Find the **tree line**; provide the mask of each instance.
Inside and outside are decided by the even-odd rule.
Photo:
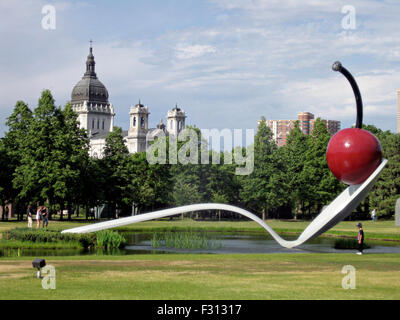
[[[130,154],[124,142],[121,128],[116,127],[106,138],[106,144],[103,158],[89,158],[89,138],[86,130],[79,128],[76,114],[68,103],[63,107],[57,107],[50,91],[44,90],[35,109],[31,110],[24,102],[18,101],[6,123],[8,130],[0,141],[0,206],[11,202],[17,209],[18,218],[22,219],[27,205],[47,204],[50,216],[59,211],[68,210],[68,219],[72,219],[72,214],[82,214],[89,218],[91,208],[107,204],[110,218],[132,214],[132,205],[141,213],[162,208],[204,202],[227,203],[249,209],[263,218],[293,218],[310,219],[314,217],[346,187],[329,172],[325,155],[330,136],[323,121],[317,118],[311,135],[302,134],[297,123],[289,135],[285,146],[278,148],[272,137],[272,131],[261,121],[254,139],[254,170],[250,175],[240,176],[235,174],[236,164],[226,164],[223,160],[226,153],[220,152],[221,164],[212,164],[213,149],[209,152],[210,164],[149,164],[145,152]],[[378,129],[372,125],[364,128],[375,134],[382,143],[384,156],[389,162],[373,190],[353,214],[353,218],[367,218],[372,207],[376,208],[379,217],[390,218],[394,213],[395,202],[400,196],[400,135]],[[200,215],[216,218],[221,217],[221,213],[211,211]],[[225,217],[238,218],[234,213],[228,213]],[[195,128],[202,144],[200,129]],[[243,155],[249,152],[249,148],[242,148]]]

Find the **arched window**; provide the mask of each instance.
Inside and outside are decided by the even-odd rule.
[[[101,128],[100,127],[100,121],[98,118],[97,123],[97,129]]]
[[[102,130],[106,129],[105,128],[105,123],[103,119],[102,124]]]
[[[95,127],[95,121],[93,118],[92,123],[92,129],[96,128]]]
[[[173,121],[171,119],[170,124],[170,129],[173,129]]]
[[[136,127],[136,117],[134,117],[133,120],[133,126]]]
[[[141,127],[144,128],[145,126],[145,121],[144,117],[141,117]]]

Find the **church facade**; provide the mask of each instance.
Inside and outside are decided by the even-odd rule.
[[[90,147],[89,156],[102,158],[104,154],[104,150],[106,142],[106,136],[113,131],[115,114],[114,107],[109,101],[109,95],[105,86],[100,82],[95,71],[95,63],[92,46],[90,46],[89,53],[86,63],[86,71],[83,77],[75,86],[72,91],[71,98],[71,104],[73,111],[77,113],[80,127],[87,130],[90,140]],[[147,150],[149,141],[151,141],[163,131],[164,135],[176,136],[185,128],[186,116],[185,111],[176,106],[167,112],[167,119],[166,126],[161,119],[156,128],[149,128],[149,108],[140,102],[130,108],[129,117],[129,129],[123,132],[124,141],[130,153],[142,152]]]

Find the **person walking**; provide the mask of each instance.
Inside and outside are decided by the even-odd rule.
[[[40,205],[37,209],[36,214],[36,227],[37,229],[40,228],[41,214],[41,209]]]
[[[2,219],[3,221],[6,220],[6,209],[5,211],[6,206],[3,206],[2,210],[3,208],[2,213]]]
[[[375,223],[376,215],[376,209],[375,207],[372,211],[371,215],[373,223],[374,221]]]
[[[7,204],[4,208],[2,216],[2,220],[6,220],[7,222],[9,215],[9,209]]]
[[[34,212],[30,204],[29,204],[26,212],[27,216],[28,224],[28,228],[32,228],[32,220]]]
[[[45,226],[47,229],[48,223],[48,211],[46,206],[43,206],[41,212],[42,218],[43,220],[42,225],[43,229]]]
[[[364,233],[361,222],[356,225],[359,229],[358,236],[357,235],[358,246],[358,250],[357,254],[362,256],[363,252],[364,234]]]

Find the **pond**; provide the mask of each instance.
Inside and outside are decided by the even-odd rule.
[[[333,248],[335,238],[329,237],[320,237],[310,241],[297,248],[291,249],[287,249],[282,247],[267,234],[223,234],[215,232],[201,233],[206,235],[215,244],[207,248],[197,249],[179,249],[170,247],[166,247],[163,243],[158,247],[153,247],[152,244],[154,233],[141,233],[124,233],[127,240],[127,246],[123,249],[106,250],[100,249],[89,250],[69,249],[0,249],[0,256],[5,256],[9,257],[18,256],[30,256],[35,257],[57,256],[96,255],[96,256],[109,255],[159,254],[180,253],[213,254],[259,254],[282,253],[290,253],[294,254],[303,253],[354,253],[356,250],[338,250]],[[371,248],[364,251],[366,253],[400,253],[400,243],[396,242],[382,242],[367,241]],[[292,240],[296,238],[292,236],[284,236],[285,239]]]

